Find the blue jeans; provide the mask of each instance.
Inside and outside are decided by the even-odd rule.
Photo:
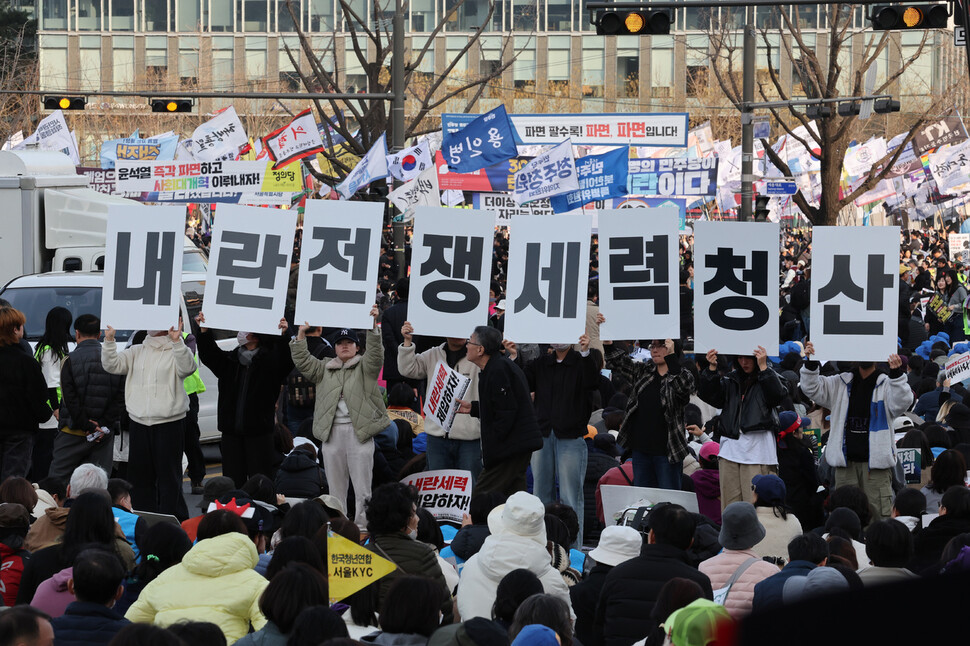
[[[426,455],[427,461],[427,470],[460,469],[469,471],[472,475],[472,484],[476,481],[482,468],[481,444],[479,440],[461,440],[428,435]]]
[[[632,453],[634,481],[634,486],[677,490],[681,490],[681,476],[683,469],[683,460],[671,464],[666,456],[653,456],[634,450]]]
[[[582,547],[584,511],[584,493],[583,489],[588,459],[588,450],[584,438],[568,439],[559,439],[551,431],[549,437],[544,438],[542,448],[532,454],[531,465],[534,481],[534,494],[546,505],[560,500],[573,509],[577,514],[579,523],[579,532],[576,542],[571,546],[578,549]],[[557,477],[559,488],[559,494],[557,499],[556,491]]]

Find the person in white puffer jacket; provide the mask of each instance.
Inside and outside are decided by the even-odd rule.
[[[180,329],[149,331],[143,343],[118,352],[114,329],[108,325],[102,349],[102,365],[108,373],[126,375],[125,401],[130,420],[130,438],[128,480],[133,484],[132,503],[136,510],[174,515],[181,521],[188,519],[188,510],[182,494],[182,456],[184,445],[184,423],[189,403],[183,384],[184,379],[197,369],[191,350],[184,344]]]
[[[545,593],[561,598],[571,607],[569,590],[561,575],[551,564],[551,557],[546,547],[545,508],[537,497],[525,492],[518,492],[511,495],[505,505],[498,506],[489,514],[488,523],[491,534],[485,541],[481,549],[467,561],[461,573],[456,599],[459,614],[463,622],[478,616],[490,619],[498,585],[505,575],[516,569],[526,569],[536,574],[542,584]]]

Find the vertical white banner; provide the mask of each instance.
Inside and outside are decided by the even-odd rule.
[[[140,206],[110,205],[107,217],[103,292],[100,316],[103,325],[119,329],[167,329],[178,326],[185,224],[185,208],[180,206]]]
[[[866,227],[831,227],[813,227],[811,299],[811,338],[817,357],[823,360],[868,361],[885,361],[890,354],[897,352],[900,228],[892,226]]]
[[[309,200],[306,205],[294,321],[298,323],[343,328],[371,328],[370,311],[375,301],[379,266],[378,260],[383,222],[383,204],[376,202],[340,202],[329,200]]]
[[[779,333],[779,227],[776,223],[753,223],[699,221],[694,224],[695,245],[694,252],[695,273],[694,296],[695,350],[700,354],[715,348],[720,354],[751,355],[758,346],[764,347],[770,356],[777,354]]]
[[[667,338],[678,339],[680,334],[679,261],[678,247],[679,235],[679,213],[675,206],[639,209],[599,210],[598,226],[600,273],[599,306],[606,319],[599,329],[603,340],[617,340]]]
[[[279,333],[278,324],[284,313],[297,214],[295,209],[283,210],[226,204],[219,206],[212,231],[211,247],[203,305],[206,327],[271,334]]]
[[[510,236],[505,337],[517,343],[576,343],[586,328],[586,296],[588,285],[591,218],[585,212],[557,215],[515,215],[512,219],[514,233]]]
[[[475,326],[487,324],[488,316],[488,296],[494,234],[494,215],[490,212],[475,210],[420,206],[415,208],[410,281],[410,297],[408,303],[408,318],[417,334],[424,335],[467,338]]]

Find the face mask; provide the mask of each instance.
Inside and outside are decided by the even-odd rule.
[[[415,529],[408,532],[408,536],[412,539],[416,540],[417,538],[418,532],[416,528]]]
[[[245,345],[249,342],[247,338],[249,333],[245,331],[239,331],[236,338],[238,345]]]
[[[569,348],[571,344],[550,344],[550,347],[554,349],[552,350],[559,351],[563,351]]]

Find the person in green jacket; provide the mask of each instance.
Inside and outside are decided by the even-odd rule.
[[[359,356],[359,341],[356,331],[349,329],[341,329],[335,337],[336,357],[325,361],[312,356],[307,348],[306,333],[310,324],[300,325],[297,337],[289,344],[294,364],[305,378],[316,384],[316,396],[312,429],[315,437],[322,442],[321,452],[331,494],[347,506],[348,478],[354,485],[356,513],[353,517],[359,527],[365,526],[364,502],[370,497],[375,445],[373,438],[391,424],[377,380],[383,365],[383,345],[377,325],[379,310],[375,305],[370,311],[375,323],[368,332],[365,353]]]

